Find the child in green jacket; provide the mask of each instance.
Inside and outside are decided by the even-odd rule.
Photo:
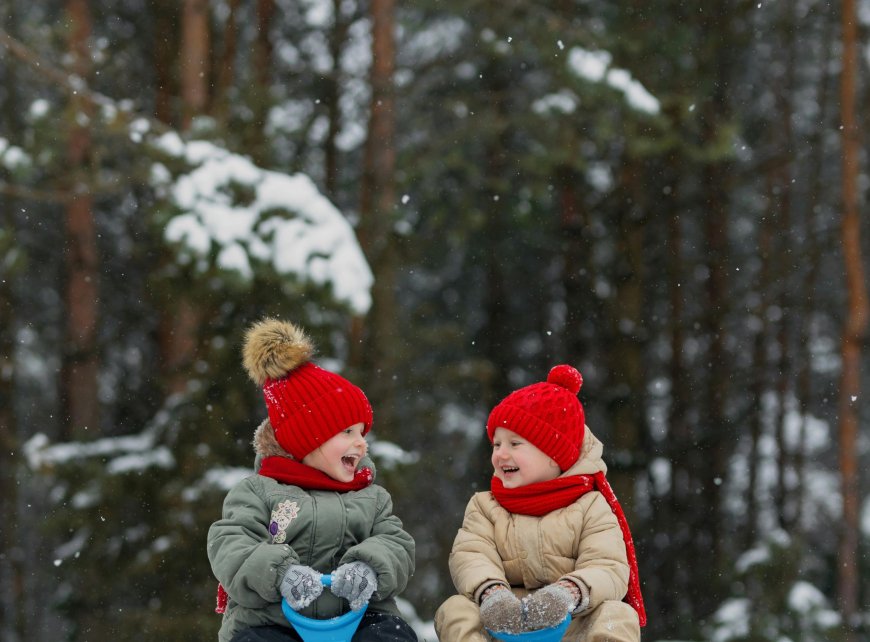
[[[219,582],[219,611],[224,613],[219,642],[261,642],[301,640],[282,614],[281,599],[305,616],[322,619],[335,617],[348,610],[369,606],[352,640],[417,641],[412,628],[399,616],[394,597],[402,592],[414,570],[414,541],[393,513],[390,495],[383,487],[374,484],[374,471],[364,438],[372,425],[372,409],[363,392],[349,381],[310,362],[314,346],[297,326],[268,318],[248,329],[243,352],[244,364],[251,378],[262,387],[269,417],[256,431],[257,473],[234,485],[224,501],[222,517],[209,528],[207,550],[212,569]],[[324,589],[318,577],[331,573],[333,577],[331,588]]]

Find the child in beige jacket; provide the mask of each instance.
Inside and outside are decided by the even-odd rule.
[[[444,602],[436,613],[435,626],[441,642],[485,642],[492,639],[488,631],[516,633],[555,626],[570,615],[572,620],[562,639],[586,642],[637,642],[646,621],[633,543],[625,517],[607,481],[601,442],[586,428],[583,408],[577,397],[582,381],[579,371],[568,365],[553,367],[546,382],[534,384],[511,393],[491,411],[486,429],[493,447],[491,460],[494,470],[490,491],[477,493],[470,500],[449,559],[450,572],[458,593]]]

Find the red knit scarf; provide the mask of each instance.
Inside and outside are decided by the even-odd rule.
[[[621,528],[630,570],[628,591],[624,600],[637,611],[641,627],[646,626],[646,615],[640,586],[635,549],[627,520],[619,503],[604,473],[600,472],[593,475],[578,475],[563,477],[510,489],[505,488],[501,480],[494,476],[491,483],[491,490],[496,500],[509,512],[534,516],[541,516],[560,508],[566,507],[591,490],[597,490],[602,494],[616,517]]]
[[[264,458],[257,474],[274,479],[283,483],[295,485],[307,490],[325,490],[341,492],[360,490],[372,484],[374,479],[373,470],[368,467],[359,468],[351,482],[342,482],[334,479],[325,473],[319,470],[289,458],[280,456],[272,456]]]
[[[324,490],[342,492],[360,490],[367,487],[373,483],[374,477],[372,469],[368,467],[363,467],[357,470],[353,480],[349,482],[342,482],[334,479],[322,471],[280,455],[263,458],[258,474],[288,484],[295,485],[307,490]],[[219,582],[217,592],[215,612],[221,614],[226,611],[228,596],[223,586]]]

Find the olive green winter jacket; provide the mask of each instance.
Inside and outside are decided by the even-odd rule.
[[[240,630],[254,626],[273,624],[288,625],[281,609],[280,583],[290,564],[306,565],[327,574],[346,562],[362,561],[370,565],[377,574],[377,589],[369,604],[369,610],[398,615],[394,597],[403,591],[414,570],[415,541],[403,528],[400,519],[393,515],[391,497],[383,487],[373,484],[362,490],[345,492],[307,490],[256,474],[246,478],[233,487],[225,498],[221,519],[211,526],[208,533],[207,550],[213,573],[226,590],[229,598],[219,636],[220,642],[227,642]],[[301,613],[310,617],[323,618],[335,617],[348,610],[348,604],[325,589],[323,594]],[[288,455],[277,445],[271,425],[266,421],[258,428],[254,442],[258,458],[279,454]],[[369,459],[364,463],[375,470]]]

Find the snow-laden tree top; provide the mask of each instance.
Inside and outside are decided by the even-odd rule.
[[[167,223],[164,234],[167,240],[182,247],[181,259],[191,261],[203,271],[211,265],[211,258],[216,256],[215,266],[249,279],[254,273],[252,263],[269,264],[278,274],[292,276],[303,282],[331,286],[335,299],[347,304],[357,313],[365,313],[371,305],[372,274],[350,224],[329,200],[320,193],[309,177],[301,174],[289,175],[259,168],[248,159],[205,141],[185,141],[174,131],[156,138],[155,145],[161,152],[186,161],[194,169],[175,178],[160,162],[152,170],[152,184],[182,212]]]

